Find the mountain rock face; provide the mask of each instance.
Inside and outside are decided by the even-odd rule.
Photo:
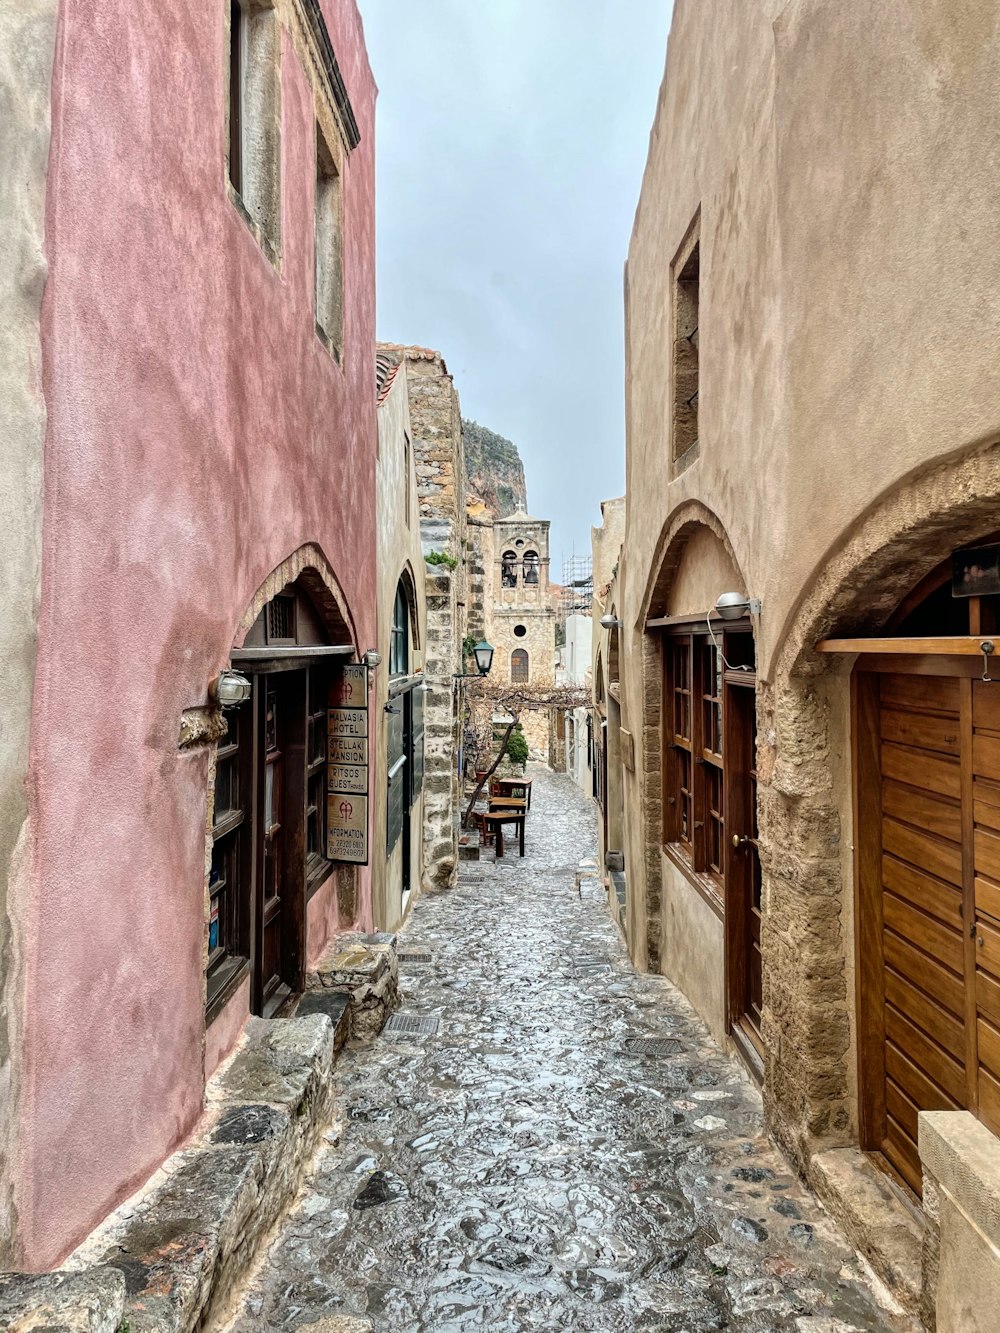
[[[527,510],[524,468],[516,446],[509,440],[473,421],[462,419],[466,473],[469,491],[481,499],[486,509],[496,518],[505,518],[519,509]]]

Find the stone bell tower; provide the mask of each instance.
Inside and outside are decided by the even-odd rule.
[[[495,648],[493,672],[498,680],[535,685],[554,684],[556,615],[549,583],[549,521],[533,518],[521,510],[493,521],[493,580],[491,613],[488,618],[488,636]],[[527,712],[521,717],[531,752],[547,758],[548,734],[548,712]]]

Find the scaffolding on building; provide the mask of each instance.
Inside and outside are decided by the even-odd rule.
[[[591,555],[574,555],[563,561],[561,592],[561,617],[564,624],[566,617],[576,614],[590,615],[593,597],[593,582],[592,559]]]

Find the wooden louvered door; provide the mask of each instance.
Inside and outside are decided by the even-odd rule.
[[[970,824],[972,829],[973,892],[975,908],[975,948],[970,951],[974,960],[978,1115],[991,1130],[1000,1133],[1000,683],[972,681],[972,779]]]
[[[994,1129],[1000,1129],[1000,685],[956,677],[914,674],[861,674],[856,678],[858,797],[856,815],[859,885],[859,973],[862,1121],[866,1147],[880,1151],[900,1177],[919,1195],[922,1183],[917,1141],[917,1117],[919,1110],[970,1109]]]

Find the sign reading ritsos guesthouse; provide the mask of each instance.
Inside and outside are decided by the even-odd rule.
[[[368,863],[368,775],[369,751],[367,668],[362,664],[344,666],[333,691],[334,705],[328,708],[327,798],[327,858],[334,861],[361,864]]]

